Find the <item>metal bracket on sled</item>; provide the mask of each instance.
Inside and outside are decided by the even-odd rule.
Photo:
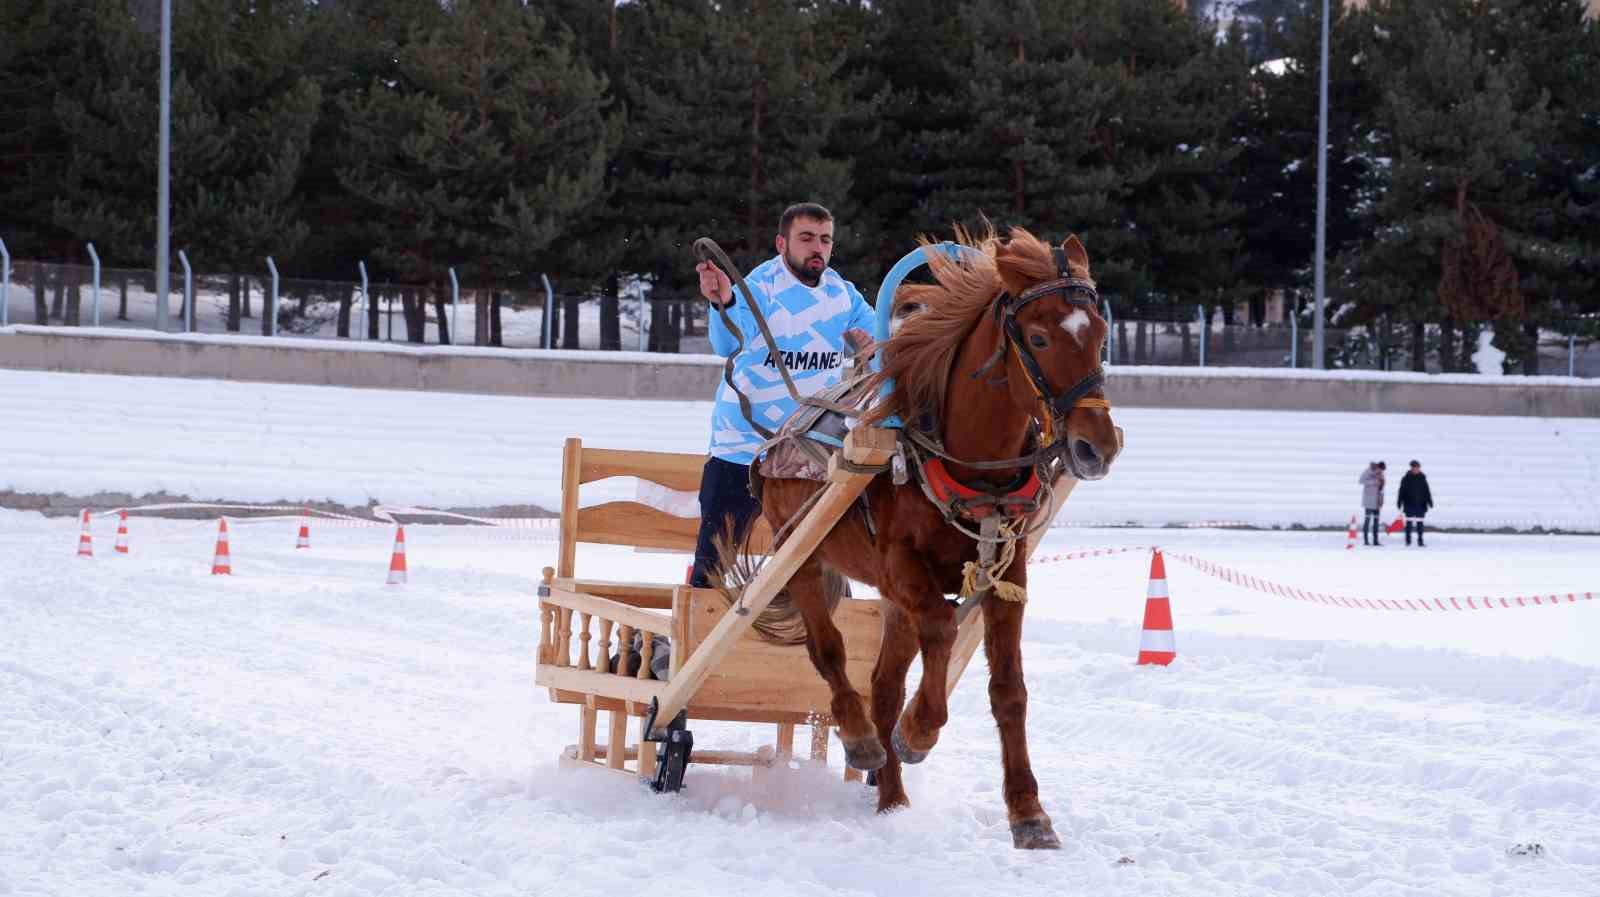
[[[653,698],[645,718],[645,741],[659,743],[663,746],[659,752],[655,778],[649,785],[654,792],[679,792],[683,787],[683,780],[693,746],[693,735],[686,727],[686,710],[681,711],[663,728],[658,730],[656,723],[659,706],[659,698]]]

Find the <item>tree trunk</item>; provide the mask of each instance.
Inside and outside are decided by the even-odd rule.
[[[425,344],[426,304],[419,291],[415,289],[406,289],[401,291],[402,313],[408,342],[415,344]]]
[[[647,347],[648,351],[657,352],[672,351],[668,348],[670,325],[669,314],[664,302],[652,299],[649,304],[651,312]]]
[[[1150,359],[1146,346],[1146,341],[1148,333],[1147,323],[1141,320],[1135,323],[1135,339],[1134,364],[1148,363]]]
[[[436,290],[434,294],[435,300],[434,304],[437,322],[438,344],[443,345],[452,345],[452,338],[447,317],[447,307],[442,290]]]
[[[250,279],[247,277],[242,277],[243,287],[241,297],[241,310],[240,314],[243,319],[249,319],[253,317],[251,299]]]
[[[1225,355],[1233,352],[1237,349],[1236,339],[1233,326],[1234,322],[1233,305],[1230,301],[1221,306],[1223,320],[1222,351]],[[1211,316],[1208,308],[1207,319],[1208,325]]]
[[[758,78],[752,86],[752,125],[750,135],[750,159],[749,194],[747,202],[747,212],[749,235],[748,251],[755,252],[761,244],[759,218],[762,208],[760,200],[762,165],[761,140],[766,94],[764,81]]]
[[[354,292],[341,295],[336,327],[336,333],[339,338],[348,338],[350,334],[350,328],[354,298]]]
[[[261,322],[260,331],[263,336],[270,336],[273,332],[273,326],[277,316],[277,300],[270,294],[270,283],[264,280],[261,284],[262,292],[262,310],[260,318]],[[249,306],[247,293],[245,306],[247,310]]]
[[[1440,334],[1438,348],[1438,359],[1441,373],[1450,373],[1458,370],[1457,357],[1455,347],[1455,325],[1451,318],[1447,317],[1440,323]]]
[[[500,291],[494,291],[491,295],[490,328],[490,342],[492,346],[499,347],[503,346],[502,299]]]
[[[35,264],[33,268],[34,284],[33,296],[34,300],[35,323],[39,325],[46,325],[49,321],[49,311],[46,274],[43,264]]]
[[[1459,359],[1457,363],[1457,370],[1469,372],[1476,372],[1477,368],[1472,356],[1477,352],[1479,336],[1481,332],[1481,326],[1476,323],[1464,323],[1461,328],[1461,337],[1459,349]]]
[[[552,349],[556,348],[562,333],[561,324],[561,302],[551,297],[545,304],[543,313],[549,315],[550,319],[548,327],[542,327],[541,334],[541,348]]]
[[[75,270],[72,275],[70,284],[65,303],[65,322],[71,326],[80,326],[80,321],[82,294],[82,275]]]
[[[364,300],[367,304],[366,322],[367,340],[377,341],[380,336],[380,329],[381,301],[378,295],[371,292],[370,287]]]
[[[581,349],[579,327],[579,305],[582,297],[574,294],[570,294],[561,298],[565,306],[562,316],[562,349]]]
[[[129,278],[124,274],[119,280],[119,306],[117,318],[124,321],[129,320],[128,313]]]
[[[241,299],[242,277],[236,273],[229,276],[229,303],[227,317],[225,325],[227,332],[239,332],[241,325],[240,321],[241,315]]]
[[[1129,351],[1127,345],[1127,329],[1126,322],[1118,319],[1116,340],[1117,348],[1117,364],[1127,364],[1129,361]]]
[[[59,322],[64,322],[66,315],[66,297],[68,286],[67,282],[70,276],[64,269],[56,280],[55,285],[55,295],[50,312],[50,317]]]
[[[619,276],[614,272],[605,279],[600,300],[600,349],[615,351],[621,349],[620,321]]]
[[[1523,374],[1529,376],[1536,376],[1540,374],[1540,363],[1538,351],[1539,332],[1536,322],[1526,319],[1522,324],[1524,333],[1526,349],[1523,358]]]
[[[1186,365],[1196,363],[1195,351],[1192,343],[1191,324],[1187,321],[1182,321],[1179,326],[1181,337],[1180,365]]]
[[[1426,372],[1427,368],[1426,359],[1426,324],[1420,320],[1412,323],[1411,342],[1411,370],[1417,372]]]

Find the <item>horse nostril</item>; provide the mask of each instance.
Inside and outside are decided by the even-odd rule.
[[[1100,453],[1089,441],[1082,439],[1074,440],[1072,449],[1074,456],[1078,461],[1088,463],[1098,463],[1101,459]]]

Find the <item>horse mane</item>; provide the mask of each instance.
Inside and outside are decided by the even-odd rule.
[[[937,285],[906,285],[897,290],[896,301],[917,302],[923,309],[903,320],[894,337],[880,344],[882,368],[871,377],[868,395],[875,395],[888,380],[895,382],[892,393],[866,413],[863,423],[877,423],[892,415],[910,423],[924,413],[942,414],[957,356],[982,316],[990,312],[998,295],[1005,289],[1005,278],[1035,283],[1058,275],[1050,245],[1021,228],[1013,227],[1006,239],[999,237],[991,227],[976,235],[958,226],[956,243],[979,250],[979,255],[959,259],[933,248],[933,240],[920,236],[919,243],[925,251]]]

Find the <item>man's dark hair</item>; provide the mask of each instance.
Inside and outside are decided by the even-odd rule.
[[[803,202],[791,205],[783,212],[780,219],[779,234],[787,239],[794,219],[800,217],[804,217],[826,222],[833,220],[832,213],[820,204],[812,202]]]

